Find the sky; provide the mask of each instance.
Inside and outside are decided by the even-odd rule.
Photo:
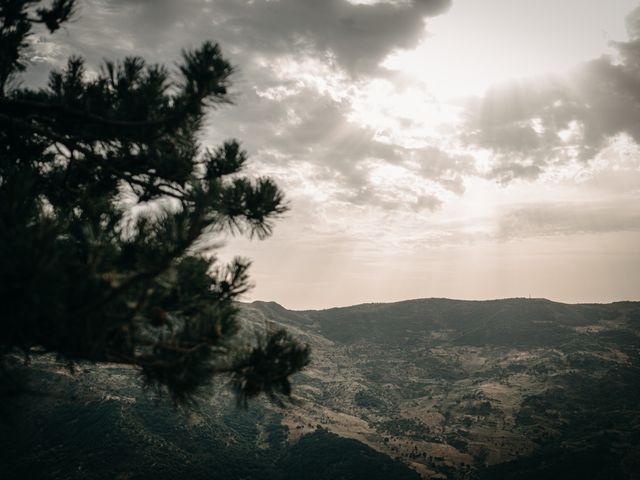
[[[227,237],[219,258],[225,261],[237,255],[251,259],[254,287],[244,300],[273,300],[291,309],[310,309],[428,297],[482,299],[532,296],[572,303],[640,300],[640,6],[636,0],[415,0],[85,0],[72,24],[55,34],[33,37],[31,64],[24,80],[28,85],[43,85],[49,70],[62,66],[70,54],[81,54],[95,72],[103,60],[139,54],[151,63],[177,64],[182,49],[195,47],[207,40],[216,40],[236,69],[231,94],[234,103],[212,112],[202,137],[203,145],[213,146],[228,138],[238,138],[250,156],[248,174],[272,176],[285,192],[290,209],[276,224],[273,236],[263,241]]]

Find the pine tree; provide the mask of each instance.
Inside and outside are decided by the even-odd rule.
[[[242,233],[263,238],[271,233],[272,220],[286,210],[282,193],[268,177],[251,181],[240,174],[248,156],[233,139],[214,149],[203,148],[198,139],[206,113],[217,105],[229,102],[228,89],[233,69],[216,43],[206,42],[196,50],[183,52],[183,60],[176,72],[134,56],[117,63],[106,62],[97,76],[87,77],[83,60],[72,56],[63,70],[51,72],[47,87],[39,90],[19,88],[19,75],[26,69],[30,35],[36,29],[45,29],[52,34],[75,13],[75,0],[55,0],[44,7],[39,0],[0,0],[0,306],[3,312],[0,333],[0,367],[8,393],[12,361],[18,352],[25,360],[37,354],[54,353],[66,362],[115,362],[138,367],[146,385],[169,394],[177,403],[188,400],[217,375],[230,375],[240,403],[263,392],[276,399],[290,395],[290,376],[308,364],[310,350],[282,330],[263,333],[260,341],[249,344],[238,335],[236,299],[249,287],[248,262],[238,259],[223,268],[214,260],[212,240],[225,232]]]

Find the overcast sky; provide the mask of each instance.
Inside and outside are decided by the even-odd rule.
[[[208,38],[219,42],[227,57],[237,66],[233,94],[235,103],[214,113],[203,140],[211,145],[230,137],[240,139],[251,157],[251,173],[272,175],[285,191],[292,210],[278,222],[273,236],[266,241],[228,240],[222,257],[240,255],[253,259],[252,276],[256,286],[245,299],[273,300],[293,309],[315,308],[426,297],[477,299],[529,296],[568,302],[600,302],[640,298],[640,11],[637,1],[623,0],[350,0],[84,0],[74,23],[53,36],[36,37],[27,84],[43,83],[47,71],[62,64],[70,53],[81,53],[95,69],[103,59],[137,54],[151,61],[174,65],[182,48],[196,46]]]

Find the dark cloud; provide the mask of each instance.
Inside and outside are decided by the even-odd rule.
[[[619,53],[619,58],[605,56],[574,68],[567,76],[539,78],[496,86],[471,104],[465,139],[470,145],[486,148],[492,151],[494,166],[489,176],[505,182],[517,178],[534,178],[547,169],[573,161],[588,162],[602,150],[614,136],[624,134],[640,144],[640,12],[637,8],[628,16],[629,41],[612,43]]]
[[[136,52],[160,55],[174,55],[181,47],[210,39],[220,42],[225,50],[244,63],[249,57],[262,56],[272,58],[288,54],[299,56],[319,56],[332,59],[341,69],[355,75],[371,73],[393,49],[414,47],[424,34],[424,18],[442,13],[449,7],[451,0],[411,0],[383,1],[372,4],[354,4],[346,0],[183,0],[89,0],[81,5],[78,25],[74,27],[74,38],[66,39],[76,49],[94,57],[99,53],[112,53],[126,46],[128,40],[135,43]]]
[[[441,13],[449,6],[450,0],[430,0],[395,2],[381,2],[373,4],[353,4],[345,0],[289,0],[242,2],[235,0],[216,0],[214,8],[219,10],[225,19],[217,25],[223,37],[233,44],[255,52],[271,55],[286,52],[311,55],[319,53],[332,55],[341,67],[351,73],[370,73],[394,49],[411,47],[417,44],[424,31],[424,18]]]

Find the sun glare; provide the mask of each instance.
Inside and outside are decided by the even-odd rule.
[[[427,87],[431,94],[440,100],[463,96],[480,95],[492,84],[514,78],[527,77],[561,71],[574,64],[599,56],[608,51],[610,41],[624,39],[626,35],[624,16],[635,4],[629,0],[612,2],[605,15],[587,15],[579,22],[574,21],[573,12],[591,8],[581,0],[566,0],[562,2],[547,0],[532,2],[498,0],[491,2],[491,6],[476,0],[457,0],[448,14],[428,20],[425,37],[418,47],[412,50],[396,51],[386,59],[383,66],[410,76]],[[554,18],[549,16],[548,11],[556,11]]]

